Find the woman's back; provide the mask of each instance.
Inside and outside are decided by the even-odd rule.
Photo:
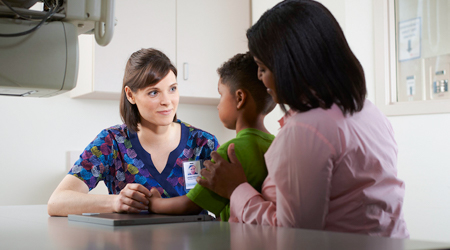
[[[404,194],[404,183],[397,178],[396,162],[397,156],[397,147],[389,121],[371,102],[366,101],[363,110],[352,115],[343,116],[342,111],[334,104],[331,109],[325,110],[319,108],[303,113],[298,113],[289,118],[285,126],[274,142],[274,147],[279,137],[284,135],[292,137],[294,129],[297,136],[298,145],[290,145],[297,151],[306,151],[305,157],[295,158],[298,162],[298,169],[289,171],[297,171],[300,179],[294,181],[310,183],[314,181],[325,185],[317,185],[318,189],[314,190],[305,190],[300,183],[298,198],[303,197],[303,202],[309,202],[322,209],[305,210],[307,206],[300,204],[299,211],[282,208],[283,213],[277,213],[278,221],[281,225],[289,225],[305,228],[310,228],[359,233],[374,235],[398,237],[404,238],[408,236],[401,208]],[[286,180],[286,175],[280,175],[279,172],[285,172],[284,168],[279,168],[274,180],[278,184]],[[299,215],[295,220],[294,225],[288,215],[292,213],[304,213],[305,216]],[[289,201],[284,201],[285,196],[277,197],[277,204],[289,204]],[[313,192],[309,199],[305,200],[303,192]]]

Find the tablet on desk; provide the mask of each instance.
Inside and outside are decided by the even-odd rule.
[[[171,215],[151,214],[147,212],[143,212],[136,214],[108,213],[85,213],[80,215],[68,214],[68,220],[71,221],[84,222],[98,224],[113,226],[137,225],[150,224],[179,223],[184,222],[206,221],[214,220],[212,216],[203,214],[197,215]]]

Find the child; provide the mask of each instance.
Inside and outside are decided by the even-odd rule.
[[[227,152],[228,145],[234,142],[237,156],[241,162],[248,181],[256,190],[261,191],[262,184],[267,175],[267,171],[264,159],[264,155],[275,137],[267,131],[264,125],[264,118],[276,105],[267,91],[262,82],[258,80],[257,73],[258,68],[250,53],[236,55],[218,69],[219,78],[218,90],[221,97],[218,107],[219,117],[226,128],[236,130],[236,138],[229,141],[218,148],[217,152],[228,161]],[[159,193],[151,190],[153,195],[150,199],[149,211],[154,213],[177,214],[192,214],[199,213],[203,209],[208,210],[224,221],[228,221],[229,215],[229,200],[218,195],[208,189],[197,184],[186,196],[163,199],[159,197]]]

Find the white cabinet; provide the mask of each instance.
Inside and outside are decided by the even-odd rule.
[[[247,44],[246,31],[250,26],[251,22],[250,15],[250,0],[177,0],[177,58],[178,80],[181,102],[186,103],[213,104],[217,104],[219,96],[217,89],[217,84],[219,78],[216,71],[224,62],[237,53],[241,53],[247,51]]]
[[[126,62],[131,53],[141,48],[151,47],[163,51],[178,68],[178,80],[181,103],[210,104],[217,104],[219,96],[217,92],[218,76],[216,70],[224,62],[237,53],[247,52],[246,30],[250,27],[250,0],[116,0],[116,16],[118,20],[113,39],[109,45],[105,47],[98,46],[90,35],[79,35],[80,49],[80,67],[77,87],[70,92],[73,98],[119,99]]]
[[[176,0],[116,0],[116,11],[115,15],[118,21],[115,27],[113,39],[107,47],[102,47],[96,44],[92,35],[79,35],[80,54],[79,73],[76,88],[71,91],[71,97],[76,98],[110,99],[119,100],[125,66],[128,59],[131,54],[139,49],[152,47],[161,50],[175,63],[176,39]]]

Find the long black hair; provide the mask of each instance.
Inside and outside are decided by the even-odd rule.
[[[264,13],[258,21],[247,32],[248,44],[250,52],[263,63],[274,74],[277,97],[282,109],[286,112],[285,103],[292,109],[302,112],[317,108],[329,109],[335,102],[340,108],[344,115],[348,113],[352,114],[361,110],[364,104],[366,93],[365,79],[363,68],[351,50],[338,23],[328,9],[318,2],[310,0],[285,0]]]

